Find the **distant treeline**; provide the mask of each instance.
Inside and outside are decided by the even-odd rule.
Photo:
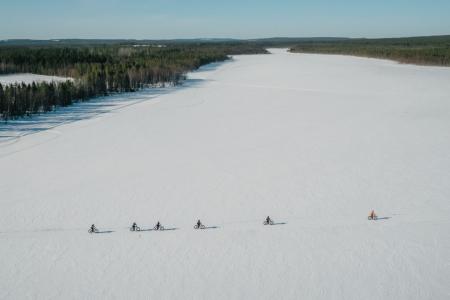
[[[0,85],[0,118],[5,120],[52,110],[57,106],[66,106],[71,104],[75,101],[82,101],[98,96],[119,92],[132,92],[144,87],[160,83],[169,83],[176,84],[183,78],[185,73],[206,64],[228,59],[228,55],[237,54],[244,54],[267,53],[263,47],[247,43],[235,43],[205,44],[200,43],[196,44],[157,47],[149,45],[143,46],[104,45],[59,47],[48,46],[44,47],[0,47],[0,74],[19,73],[31,73],[69,77],[74,79],[61,83],[47,83],[17,84],[4,86]]]
[[[338,41],[307,41],[297,44],[290,49],[291,52],[329,54],[341,54],[394,60],[403,63],[408,63],[422,65],[450,66],[450,36],[435,36],[433,37],[397,38],[387,39],[350,39]]]

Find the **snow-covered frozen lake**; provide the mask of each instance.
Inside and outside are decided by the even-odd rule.
[[[21,73],[19,74],[14,74],[0,75],[0,84],[4,85],[15,84],[25,83],[26,84],[31,84],[34,82],[38,83],[45,82],[61,82],[73,79],[69,78],[55,76],[51,76],[35,74],[27,73]]]
[[[279,49],[271,55],[237,56],[231,61],[193,73],[186,86],[156,93],[147,91],[74,106],[56,113],[16,123],[16,127],[0,124],[0,167],[0,299],[450,299],[450,68],[421,67],[380,60],[340,56],[290,54]],[[169,231],[132,233],[127,229],[134,221],[143,228],[152,228],[158,219]],[[198,231],[192,229],[198,218],[213,228]],[[93,222],[105,233],[92,235],[86,232]],[[377,221],[367,221],[367,214],[374,208],[381,218]],[[267,214],[280,224],[273,226],[262,226]]]

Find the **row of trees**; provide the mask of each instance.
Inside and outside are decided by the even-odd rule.
[[[377,58],[396,60],[402,63],[407,63],[425,65],[450,66],[450,36],[440,36],[436,37],[401,38],[389,39],[353,39],[338,41],[311,41],[298,44],[290,49],[291,52],[332,54],[341,54]]]
[[[47,83],[19,84],[4,86],[0,85],[0,118],[6,120],[31,114],[50,111],[59,106],[66,106],[71,104],[75,101],[81,101],[111,93],[124,92],[132,92],[147,86],[159,83],[169,83],[176,84],[183,78],[185,73],[208,63],[226,60],[229,54],[254,53],[265,53],[264,49],[258,46],[221,44],[217,45],[205,44],[197,45],[180,45],[168,47],[139,47],[114,45],[110,46],[82,47],[46,47],[42,48],[22,47],[0,47],[0,74],[15,73],[34,73],[69,77],[73,79],[60,83]]]
[[[87,96],[83,92],[79,85],[75,85],[71,80],[57,84],[53,82],[49,83],[40,83],[9,85],[3,87],[0,83],[0,111],[4,120],[8,120],[10,118],[21,116],[29,116],[34,113],[47,112],[52,110],[57,106],[66,106],[72,104],[73,99],[87,99]]]

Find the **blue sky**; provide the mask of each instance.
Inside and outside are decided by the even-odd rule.
[[[254,38],[280,36],[304,37],[313,36],[385,37],[450,34],[450,0],[334,0],[280,0],[276,1],[260,0],[231,0],[225,1],[203,0],[24,0],[0,0],[0,39],[23,38],[45,39],[52,38],[132,38],[143,39],[232,37],[237,38]]]

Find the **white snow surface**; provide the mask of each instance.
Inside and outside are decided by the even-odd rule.
[[[15,126],[0,125],[0,202],[0,299],[450,299],[450,69],[396,64],[390,61],[330,55],[290,54],[283,50],[272,50],[272,55],[235,56],[232,61],[206,68],[192,74],[185,87],[155,93],[150,91],[121,95],[76,105],[45,116],[24,119]],[[132,233],[127,229],[133,221],[143,228],[152,228],[158,219],[169,231]],[[198,218],[213,228],[197,231],[192,228]],[[93,222],[105,233],[91,235],[86,232]],[[367,214],[374,208],[381,218],[377,221],[367,221]],[[262,222],[268,214],[280,225],[263,226]]]
[[[34,82],[38,83],[45,82],[63,82],[69,80],[74,80],[71,78],[61,77],[55,76],[51,76],[35,74],[27,73],[21,73],[17,74],[14,74],[0,75],[0,84],[4,85],[24,83],[27,84],[31,84]]]

